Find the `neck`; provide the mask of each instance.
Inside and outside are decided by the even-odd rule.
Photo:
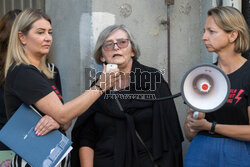
[[[219,67],[227,74],[229,74],[235,71],[241,67],[246,61],[247,60],[243,57],[242,57],[240,53],[230,52],[226,53],[223,53],[222,55],[222,53],[218,55],[218,67]]]
[[[118,65],[119,71],[125,73],[130,73],[132,68],[133,60],[131,59],[124,65]]]
[[[26,55],[31,64],[38,68],[38,70],[41,62],[42,56],[36,56],[28,54]]]

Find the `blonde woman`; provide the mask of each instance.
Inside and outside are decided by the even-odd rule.
[[[50,82],[53,77],[53,72],[50,71],[46,63],[46,56],[49,52],[53,41],[51,21],[49,17],[40,10],[30,9],[26,9],[18,16],[14,23],[12,28],[6,62],[5,71],[6,82],[5,91],[5,100],[8,117],[11,117],[12,115],[22,103],[35,106],[44,117],[40,120],[35,128],[36,134],[39,136],[45,135],[53,129],[67,129],[71,123],[71,120],[87,110],[105,91],[113,86],[119,75],[118,70],[114,71],[114,73],[105,74],[103,73],[100,78],[96,83],[96,84],[76,98],[63,104],[61,95],[57,92],[58,88]],[[21,157],[17,155],[13,161],[13,165],[22,166],[29,166],[25,161],[21,161]],[[67,163],[63,162],[60,166],[67,166]]]
[[[209,52],[215,52],[218,56],[217,66],[221,68],[227,75],[230,81],[231,85],[230,95],[225,105],[216,111],[211,113],[201,115],[201,119],[193,119],[192,115],[194,111],[189,110],[185,124],[185,133],[187,138],[192,141],[188,150],[184,163],[184,167],[249,167],[250,165],[250,83],[250,61],[240,55],[249,49],[249,34],[247,25],[241,13],[236,9],[232,7],[216,7],[208,11],[208,17],[206,20],[204,28],[204,33],[202,39],[206,47]]]

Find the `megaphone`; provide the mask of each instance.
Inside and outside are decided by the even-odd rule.
[[[177,97],[181,96],[186,104],[191,108],[196,111],[206,113],[214,111],[218,109],[224,105],[227,100],[230,93],[230,82],[227,76],[223,70],[212,64],[200,64],[195,66],[186,72],[182,80],[181,85],[181,93],[176,94],[171,96],[158,98],[154,99],[138,99],[136,100],[149,101],[159,101]],[[197,113],[198,112],[194,113],[194,117],[197,117]]]
[[[227,100],[230,93],[230,83],[228,78],[226,74],[221,69],[216,66],[212,64],[201,64],[194,67],[187,71],[182,80],[181,85],[181,94],[183,99],[187,105],[191,108],[196,111],[207,113],[217,110],[223,106]]]

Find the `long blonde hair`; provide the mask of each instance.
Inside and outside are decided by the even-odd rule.
[[[5,65],[5,79],[7,75],[8,70],[14,62],[17,66],[18,65],[22,64],[29,65],[31,64],[25,54],[24,47],[19,38],[18,34],[20,31],[23,35],[27,35],[30,29],[31,29],[34,22],[42,18],[50,22],[51,25],[51,21],[48,15],[47,15],[40,10],[38,9],[32,9],[30,8],[25,10],[21,13],[18,16],[15,20],[13,24],[10,36],[7,54]],[[46,59],[47,55],[44,55],[41,60],[41,62],[38,68],[38,70],[39,70],[47,76],[47,78],[53,78],[53,72],[50,71],[46,64]]]

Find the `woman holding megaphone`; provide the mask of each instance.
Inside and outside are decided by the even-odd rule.
[[[226,103],[219,109],[214,112],[203,114],[205,113],[199,113],[198,118],[194,119],[193,116],[194,111],[189,108],[185,124],[185,134],[188,140],[191,141],[185,160],[185,167],[229,167],[236,166],[245,167],[250,166],[250,97],[250,62],[240,54],[246,52],[249,47],[249,34],[247,25],[241,13],[236,9],[232,7],[216,7],[208,11],[208,16],[205,23],[204,29],[204,33],[202,38],[208,51],[218,53],[218,60],[216,65],[226,73],[230,81],[231,86],[229,98],[228,98]]]

